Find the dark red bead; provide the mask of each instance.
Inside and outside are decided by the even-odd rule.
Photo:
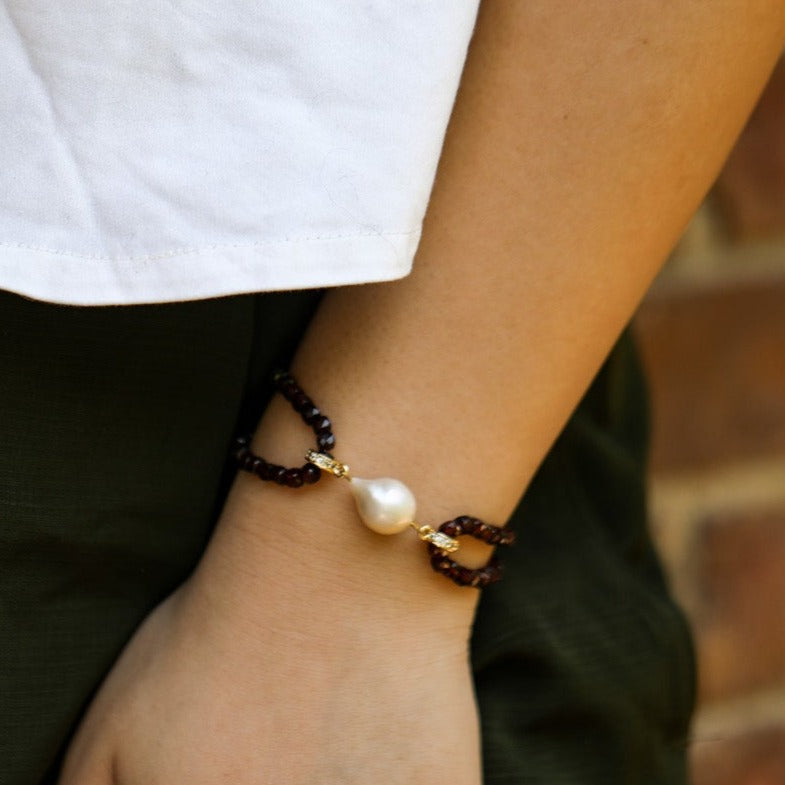
[[[285,485],[292,488],[297,488],[302,486],[304,481],[302,471],[298,468],[287,469],[283,478]]]
[[[304,484],[314,484],[321,478],[321,470],[316,466],[314,464],[306,463],[301,469]]]
[[[332,424],[328,417],[321,415],[310,423],[309,423],[317,434],[331,432]]]
[[[462,525],[463,530],[466,534],[480,538],[479,533],[483,525],[482,522],[477,519],[472,518],[468,518]]]
[[[479,523],[475,528],[474,533],[477,538],[484,542],[488,542],[493,533],[492,528],[493,528],[484,523]]]
[[[284,466],[272,465],[272,480],[278,484],[284,485],[287,470]]]
[[[315,420],[323,416],[320,409],[317,406],[313,405],[309,408],[306,408],[300,412],[302,418],[308,425],[312,425]]]
[[[259,468],[257,471],[257,476],[261,479],[267,481],[271,481],[274,479],[275,473],[278,467],[265,461]]]
[[[334,448],[336,441],[334,436],[330,431],[325,433],[320,433],[317,437],[317,444],[320,451],[329,451]]]
[[[462,533],[461,527],[457,520],[454,520],[444,523],[438,530],[450,537],[455,537]]]
[[[299,414],[313,407],[314,405],[310,398],[306,394],[299,392],[293,395],[290,400],[292,405]]]
[[[301,391],[296,382],[290,377],[283,377],[276,381],[276,387],[278,390],[287,400]]]

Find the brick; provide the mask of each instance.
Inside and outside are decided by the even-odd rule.
[[[712,739],[696,742],[691,749],[691,785],[783,785],[785,781],[785,725],[777,727],[770,727],[751,731],[735,737]]]
[[[785,456],[785,280],[742,283],[695,291],[683,290],[649,298],[642,306],[634,323],[650,385],[653,417],[651,465],[654,472],[670,473],[715,467],[729,462]]]
[[[692,622],[697,642],[700,695],[702,701],[713,701],[783,683],[785,677],[785,508],[766,512],[719,516],[705,521],[697,530],[692,557],[695,601],[691,610]]]
[[[744,240],[785,234],[785,111],[785,59],[779,63],[715,185],[714,197],[730,235],[737,240]]]

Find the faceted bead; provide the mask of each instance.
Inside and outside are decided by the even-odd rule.
[[[301,469],[304,484],[314,484],[321,478],[321,470],[316,466],[310,463],[306,463]]]
[[[322,415],[312,420],[309,424],[317,434],[331,432],[332,424],[329,418],[323,415]]]
[[[463,525],[464,533],[474,536],[480,536],[480,532],[484,524],[480,520],[471,517],[467,517],[466,521]]]
[[[297,412],[301,413],[306,410],[312,408],[314,405],[310,398],[306,394],[299,392],[293,395],[290,401]]]
[[[455,537],[461,534],[462,532],[461,528],[457,520],[454,520],[444,523],[438,530],[451,537]]]
[[[320,433],[317,438],[317,444],[319,451],[328,452],[334,448],[336,441],[334,435],[330,432],[323,433]]]
[[[277,388],[288,401],[293,396],[301,392],[300,388],[294,380],[290,377],[282,377],[276,384]]]
[[[284,475],[284,484],[289,487],[294,488],[302,487],[304,480],[301,470],[298,468],[287,469]]]
[[[317,406],[313,405],[311,407],[307,408],[300,412],[302,419],[307,423],[305,424],[311,425],[313,421],[322,416],[321,410]]]

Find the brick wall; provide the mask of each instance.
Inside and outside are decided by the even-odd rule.
[[[720,178],[638,313],[636,328],[651,386],[654,425],[650,480],[652,523],[676,593],[691,620],[697,645],[699,668],[699,708],[692,733],[691,761],[693,785],[785,785],[785,63],[778,68]]]

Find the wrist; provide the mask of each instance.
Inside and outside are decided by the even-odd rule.
[[[228,606],[223,611],[244,619],[246,624],[266,627],[284,622],[306,623],[314,630],[327,620],[326,635],[338,624],[388,625],[405,637],[426,630],[435,634],[468,639],[479,592],[457,586],[431,570],[426,547],[412,532],[386,537],[371,532],[359,522],[350,493],[327,478],[303,493],[287,488],[271,487],[241,473],[236,480],[209,547],[195,576]]]
[[[277,395],[262,419],[249,449],[246,441],[236,454],[241,468],[217,530],[197,575],[223,591],[224,598],[250,615],[249,621],[273,621],[265,617],[264,607],[285,608],[302,624],[318,596],[320,605],[340,607],[341,618],[365,624],[379,618],[394,620],[394,626],[409,635],[418,625],[459,635],[465,644],[472,621],[478,593],[467,586],[482,586],[499,578],[496,565],[484,566],[492,552],[486,544],[511,542],[511,533],[464,515],[444,524],[443,532],[436,532],[441,523],[420,517],[422,509],[404,483],[416,478],[418,465],[434,451],[426,449],[412,461],[411,444],[401,451],[398,438],[386,438],[383,444],[349,441],[366,462],[388,460],[394,475],[400,470],[409,475],[398,480],[350,478],[349,467],[323,455],[309,456],[307,467],[286,470],[279,462],[297,465],[303,462],[302,428],[291,428],[296,419]],[[335,448],[331,423],[287,374],[276,378],[279,390],[317,437],[319,451]],[[426,497],[425,515],[446,507],[437,490]],[[462,547],[459,562],[449,557],[464,533],[470,547]],[[351,484],[341,490],[330,469]],[[274,455],[275,464],[260,457],[258,451]],[[460,485],[451,477],[446,490]],[[444,579],[444,575],[462,585],[460,589]],[[323,467],[321,476],[313,463]],[[320,621],[310,617],[309,626]]]

